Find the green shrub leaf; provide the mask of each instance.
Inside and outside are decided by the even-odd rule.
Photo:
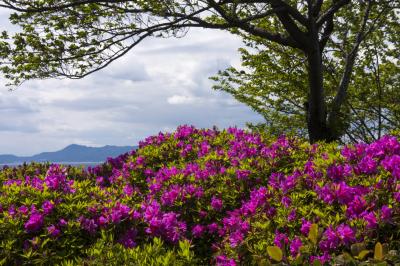
[[[274,260],[278,262],[282,261],[283,255],[282,251],[279,247],[275,246],[268,246],[267,249],[268,255]]]
[[[383,247],[381,243],[379,241],[377,244],[376,242],[374,253],[374,259],[381,261],[382,261],[384,256],[383,253]]]
[[[310,228],[309,235],[308,234],[308,239],[315,245],[317,244],[318,236],[318,225],[316,224],[312,224]]]

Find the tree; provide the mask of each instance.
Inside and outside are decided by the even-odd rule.
[[[343,104],[360,45],[370,32],[374,31],[381,18],[393,14],[398,6],[398,1],[382,0],[353,1],[349,0],[225,0],[179,1],[167,0],[161,1],[93,0],[1,0],[0,6],[16,11],[10,18],[12,23],[20,25],[23,31],[11,37],[5,31],[2,35],[3,40],[0,44],[1,70],[15,85],[28,79],[58,77],[81,78],[105,67],[118,58],[124,55],[144,39],[150,36],[165,37],[184,35],[188,28],[198,27],[225,30],[251,38],[260,38],[282,47],[295,49],[307,62],[308,93],[307,100],[307,129],[311,142],[337,139],[338,114]],[[329,113],[326,107],[325,90],[323,84],[324,72],[322,60],[328,41],[335,37],[335,21],[340,20],[341,12],[348,9],[352,10],[362,20],[354,20],[357,33],[352,41],[352,48],[346,59],[344,71]],[[372,11],[379,16],[371,17]]]
[[[307,77],[307,66],[303,57],[294,49],[271,44],[260,38],[247,38],[243,35],[247,48],[240,49],[242,57],[242,67],[238,69],[232,67],[220,72],[218,76],[212,77],[219,83],[213,88],[230,93],[238,100],[248,105],[265,118],[265,122],[250,127],[265,130],[277,135],[284,133],[307,137],[307,128],[304,122],[306,118],[306,107],[308,90]],[[359,56],[354,65],[353,75],[347,91],[347,95],[340,110],[336,127],[336,134],[341,137],[342,142],[357,141],[370,142],[400,127],[400,105],[397,99],[400,99],[400,64],[399,37],[400,25],[397,17],[385,16],[359,47]],[[334,40],[329,40],[322,57],[324,70],[324,87],[328,113],[331,108],[340,80],[340,73],[343,73],[347,56],[352,48],[352,40],[358,31],[354,26],[359,24],[348,20],[356,19],[352,10],[343,10],[339,20],[335,20],[336,29]],[[372,10],[371,16],[375,17],[380,16]]]

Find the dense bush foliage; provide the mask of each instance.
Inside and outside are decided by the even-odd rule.
[[[45,164],[31,164],[13,168],[5,167],[0,173],[0,261],[2,265],[21,264],[106,265],[264,265],[276,264],[306,265],[400,263],[400,143],[395,137],[386,136],[374,143],[340,147],[333,144],[312,145],[295,138],[280,137],[275,139],[233,128],[222,131],[212,130],[200,130],[187,126],[181,126],[173,133],[150,137],[141,142],[138,150],[107,161],[102,165],[87,169]]]

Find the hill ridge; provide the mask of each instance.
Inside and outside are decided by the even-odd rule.
[[[66,162],[64,163],[73,162],[101,162],[105,161],[109,157],[115,157],[121,154],[128,152],[137,148],[136,146],[121,146],[107,145],[100,147],[92,147],[83,145],[75,144],[71,144],[58,151],[50,152],[44,152],[30,156],[17,156],[10,154],[0,154],[0,164],[16,164],[26,162],[33,162],[31,161],[40,162]]]

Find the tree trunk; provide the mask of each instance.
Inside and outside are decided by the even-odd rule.
[[[310,33],[310,42],[311,46],[306,53],[307,54],[308,68],[309,90],[308,101],[307,120],[309,139],[312,144],[318,141],[331,141],[329,131],[327,127],[327,113],[325,104],[325,100],[323,84],[323,74],[322,57],[319,46],[318,35]]]

